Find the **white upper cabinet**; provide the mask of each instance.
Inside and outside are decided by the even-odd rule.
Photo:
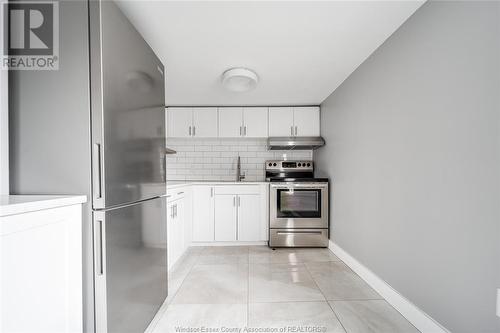
[[[189,137],[210,138],[216,137],[227,138],[263,138],[281,136],[320,136],[320,110],[318,106],[313,107],[219,107],[168,107],[167,112],[168,137],[185,138]]]
[[[219,109],[219,137],[232,138],[239,137],[266,138],[268,135],[268,107],[224,107]]]
[[[167,109],[168,137],[199,137],[203,138],[210,137],[217,137],[217,108],[209,107],[192,108],[182,107],[170,107]]]
[[[294,107],[294,136],[320,136],[320,111],[319,107]]]
[[[244,107],[243,110],[243,133],[245,137],[256,138],[268,138],[268,107]]]
[[[293,136],[294,121],[293,123],[294,116],[293,107],[269,107],[269,136],[273,137],[280,136]]]
[[[192,108],[185,108],[169,107],[167,110],[167,117],[168,137],[191,137],[192,133]]]
[[[198,107],[193,109],[193,137],[209,138],[218,136],[218,122],[217,108],[213,107]]]
[[[320,136],[320,114],[319,107],[273,107],[269,109],[269,136]]]
[[[234,137],[239,137],[243,136],[243,107],[225,107],[223,108],[219,108],[219,137],[225,137],[223,138]]]

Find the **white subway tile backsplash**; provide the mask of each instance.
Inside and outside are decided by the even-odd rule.
[[[200,145],[194,147],[195,151],[212,151],[212,146]]]
[[[267,151],[266,139],[176,139],[168,138],[168,146],[177,151],[177,155],[168,155],[166,159],[167,163],[167,180],[203,180],[226,181],[235,180],[237,157],[240,156],[241,162],[241,170],[245,173],[247,181],[263,181],[265,178],[264,164],[266,160],[279,159],[283,159],[285,155],[288,160],[299,159],[312,159],[312,151]]]

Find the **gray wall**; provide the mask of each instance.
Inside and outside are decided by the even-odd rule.
[[[87,195],[88,202],[83,205],[83,289],[83,300],[84,332],[89,333],[94,332],[93,271],[91,208],[90,121],[90,98],[88,30],[88,3],[84,1],[69,1],[59,1],[59,60],[59,70],[51,71],[39,71],[27,70],[9,71],[9,142],[10,190],[11,194],[72,194]]]
[[[0,70],[0,195],[9,194],[9,169],[8,146],[8,71],[4,70]],[[0,35],[2,39],[4,34],[3,24],[0,24]],[[0,6],[4,6],[7,0],[0,0]]]
[[[496,288],[500,288],[500,132],[500,6],[498,2],[429,2],[422,7],[333,93],[322,104],[322,134],[328,144],[315,152],[316,167],[332,179],[332,240],[452,332],[500,332],[500,318],[495,316]]]

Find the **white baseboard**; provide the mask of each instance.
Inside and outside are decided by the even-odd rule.
[[[431,317],[412,303],[369,269],[345,251],[339,246],[330,240],[329,243],[329,249],[364,280],[411,323],[419,330],[423,333],[451,333]]]
[[[257,246],[266,245],[269,243],[266,241],[230,241],[228,242],[192,242],[190,245],[194,247],[199,246]]]

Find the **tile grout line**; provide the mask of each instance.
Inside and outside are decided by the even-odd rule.
[[[187,277],[193,268],[196,262],[195,260],[195,263],[193,263],[184,277],[181,283],[174,293],[173,293],[171,301],[167,304],[165,306],[160,316],[161,317],[156,318],[156,316],[160,313],[158,312],[157,312],[154,319],[152,320],[155,320],[153,327],[148,327],[150,333],[154,333],[158,324],[167,311],[181,287]],[[199,254],[196,254],[195,257],[199,257]],[[182,259],[186,261],[186,257]],[[163,306],[163,303],[160,309],[160,311]],[[164,304],[167,301],[165,300]],[[169,285],[168,283],[167,286]]]
[[[345,301],[343,302],[350,301],[369,301],[382,300],[386,302],[404,318],[409,322],[409,324],[413,326],[416,330],[420,332],[408,319],[393,306],[383,297],[377,291],[372,288],[370,284],[369,284],[346,263],[342,260],[328,247],[327,249],[339,259],[339,262],[341,262],[346,266],[357,276],[363,281],[368,284],[370,288],[371,288],[378,294],[379,294],[380,298],[374,299],[350,299],[332,300],[333,302],[338,301]]]
[[[344,330],[347,333],[349,333],[344,325],[341,320],[337,313],[335,311],[330,303],[330,302],[327,301],[327,304],[339,322],[341,326]]]
[[[326,296],[317,283],[312,274],[307,266],[307,265],[304,264],[306,270],[309,274],[314,283],[325,299],[326,302],[328,306],[331,310],[345,332],[348,333],[348,332],[344,325],[337,314],[332,307]]]
[[[250,310],[249,308],[250,304],[249,299],[249,294],[250,290],[249,289],[250,271],[250,247],[247,247],[247,260],[248,258],[247,265],[247,302],[246,306],[247,310],[246,327],[250,326],[249,325],[249,314]]]

